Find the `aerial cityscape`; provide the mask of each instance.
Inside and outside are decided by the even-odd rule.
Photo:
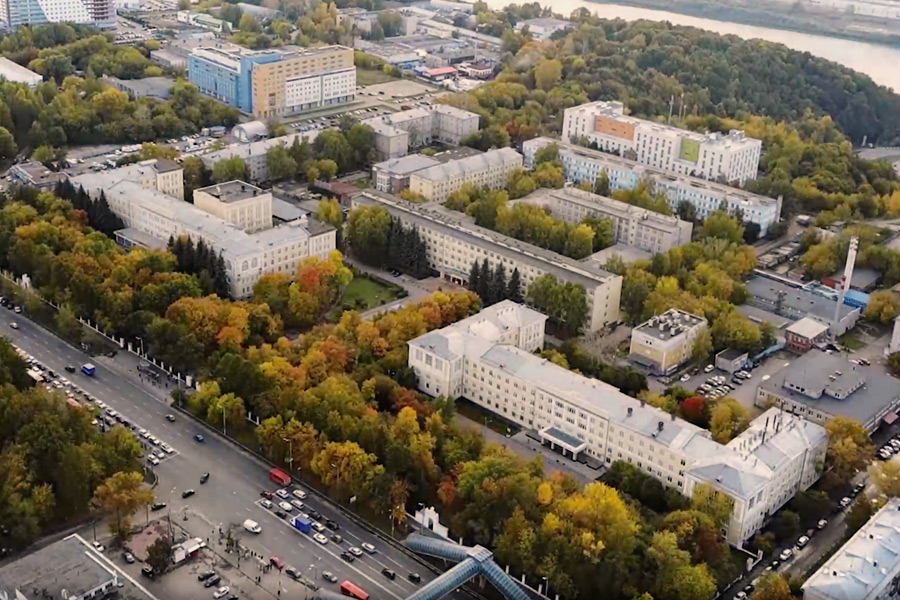
[[[0,0],[0,599],[311,600],[891,600],[900,595],[900,94],[900,2],[893,0],[776,1],[568,0],[552,4],[476,0]]]

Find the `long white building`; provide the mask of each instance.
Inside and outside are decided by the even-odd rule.
[[[410,190],[421,195],[429,201],[442,202],[452,193],[467,184],[494,189],[506,187],[510,173],[523,166],[523,156],[511,148],[500,148],[476,155],[454,160],[411,173],[409,185]]]
[[[558,281],[575,283],[584,287],[588,313],[585,329],[591,332],[618,320],[622,278],[603,269],[591,261],[580,262],[482,227],[475,225],[472,218],[433,203],[414,204],[390,195],[373,191],[366,191],[353,198],[354,204],[375,204],[381,206],[406,226],[416,227],[422,240],[426,242],[426,255],[428,266],[447,280],[462,284],[467,282],[472,264],[487,259],[491,269],[502,263],[508,276],[517,268],[521,277],[523,295],[534,280],[544,274],[553,275]]]
[[[582,139],[606,152],[613,152],[621,156],[633,158],[642,164],[678,174],[743,185],[746,181],[756,179],[762,144],[760,140],[748,137],[741,131],[733,130],[727,134],[711,133],[701,134],[625,115],[623,103],[598,101],[569,108],[564,111],[562,140],[575,143]]]
[[[231,144],[220,150],[200,156],[205,166],[210,169],[214,168],[215,164],[224,159],[239,158],[247,164],[250,180],[258,182],[264,182],[269,180],[268,165],[266,158],[267,153],[272,147],[280,146],[291,148],[296,140],[299,144],[305,142],[312,143],[318,135],[319,129],[251,142]]]
[[[614,243],[626,245],[655,254],[665,252],[673,247],[686,244],[691,241],[692,223],[683,220],[572,187],[567,187],[560,189],[540,189],[517,201],[547,208],[557,217],[572,223],[578,223],[590,216],[609,219],[613,223]]]
[[[705,430],[626,395],[606,383],[574,373],[532,353],[543,346],[545,315],[506,300],[451,326],[425,334],[409,342],[408,364],[416,372],[419,390],[433,396],[463,397],[522,427],[537,432],[543,442],[573,458],[583,453],[602,463],[629,462],[669,487],[690,496],[698,484],[708,484],[734,499],[733,512],[725,532],[728,543],[739,547],[763,526],[765,520],[799,491],[816,482],[828,443],[824,428],[773,408],[752,421],[749,429],[724,446],[712,440]]]
[[[430,107],[418,107],[413,109],[367,119],[363,123],[372,126],[375,131],[375,145],[383,160],[397,158],[408,153],[409,149],[427,146],[435,142],[451,145],[458,145],[466,138],[478,132],[480,117],[475,113],[447,105],[438,104]]]
[[[235,299],[252,296],[254,286],[262,275],[276,273],[292,275],[301,260],[309,256],[325,257],[335,249],[336,230],[307,216],[292,222],[251,234],[237,225],[160,191],[158,185],[145,176],[146,166],[139,163],[104,172],[87,174],[72,178],[73,185],[82,187],[96,200],[103,192],[112,211],[123,220],[127,228],[116,232],[117,241],[127,246],[164,247],[170,237],[186,235],[211,245],[224,259],[231,294]],[[253,221],[247,221],[244,225],[253,226]]]
[[[643,181],[650,183],[650,193],[664,195],[670,208],[675,211],[683,201],[693,205],[698,218],[703,219],[723,207],[731,214],[740,214],[744,221],[758,224],[760,228],[760,235],[765,235],[769,227],[780,220],[781,200],[758,195],[725,185],[686,175],[678,175],[644,165],[636,161],[546,137],[540,137],[523,142],[524,164],[526,168],[533,168],[537,150],[555,143],[559,148],[558,158],[562,165],[565,178],[578,184],[584,181],[592,184],[605,172],[609,180],[610,190],[630,190]]]

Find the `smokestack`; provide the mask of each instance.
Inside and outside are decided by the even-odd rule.
[[[837,336],[838,326],[840,315],[840,309],[844,302],[845,294],[849,288],[855,264],[859,241],[857,237],[851,237],[847,258],[843,275],[840,284],[838,301],[835,310],[833,322],[834,328],[832,335],[835,339]]]

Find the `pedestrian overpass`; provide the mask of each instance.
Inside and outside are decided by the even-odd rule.
[[[442,539],[427,537],[420,534],[412,534],[403,542],[408,548],[420,554],[456,562],[455,566],[409,596],[406,600],[437,600],[445,596],[475,577],[481,576],[488,580],[508,600],[531,600],[515,580],[505,573],[492,558],[492,552],[481,546],[467,547]],[[346,596],[320,588],[314,595],[314,600],[346,600]]]

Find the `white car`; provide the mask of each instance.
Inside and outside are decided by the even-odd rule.
[[[347,549],[349,553],[357,557],[359,557],[363,555],[362,551],[357,547],[351,547]]]
[[[325,527],[320,523],[316,521],[312,521],[311,526],[315,530],[320,533],[325,531]]]
[[[150,438],[152,434],[148,431],[145,430],[140,433],[140,434],[142,438],[148,439]]]
[[[846,508],[852,503],[852,499],[849,497],[844,497],[840,502],[840,507],[842,508]]]
[[[280,489],[275,492],[275,493],[278,497],[285,500],[289,499],[289,495],[286,489]]]
[[[715,365],[709,364],[711,365],[707,365],[704,369],[704,373],[709,373],[713,371],[715,367],[713,366]]]
[[[224,597],[230,592],[230,588],[227,586],[222,586],[216,590],[216,591],[213,595],[214,599],[219,599]]]
[[[793,554],[793,551],[789,548],[784,550],[783,550],[779,556],[779,559],[783,562],[789,559],[790,559]]]
[[[690,375],[688,374],[684,374],[680,379],[681,382],[685,382],[689,380],[690,379]]]
[[[268,509],[272,510],[273,504],[270,500],[266,499],[262,499],[261,501],[260,499],[260,505],[267,509]]]
[[[300,511],[303,511],[305,507],[304,503],[297,500],[291,500],[290,503],[296,508]]]
[[[98,541],[93,541],[91,544],[98,552],[103,553],[105,550],[105,546],[104,546]]]
[[[317,542],[323,545],[326,545],[328,540],[327,540],[326,536],[321,533],[317,533],[313,535],[313,537]]]
[[[248,519],[243,522],[243,526],[245,530],[251,533],[258,534],[261,532],[261,528],[259,524],[252,520]]]
[[[303,490],[297,489],[296,489],[292,491],[293,496],[301,500],[305,500],[307,498],[307,494]]]
[[[171,454],[174,453],[174,449],[168,444],[167,443],[163,443],[162,442],[161,447],[167,454]]]
[[[148,462],[155,466],[160,464],[160,460],[155,456],[151,454],[148,458]]]
[[[279,508],[280,508],[286,512],[292,512],[293,508],[293,506],[288,502],[282,501],[278,504]]]
[[[803,548],[809,543],[810,539],[808,536],[804,535],[799,538],[797,544],[796,544],[798,549],[802,549]]]
[[[371,554],[377,553],[376,552],[376,548],[370,543],[362,543],[361,546],[365,551]]]

